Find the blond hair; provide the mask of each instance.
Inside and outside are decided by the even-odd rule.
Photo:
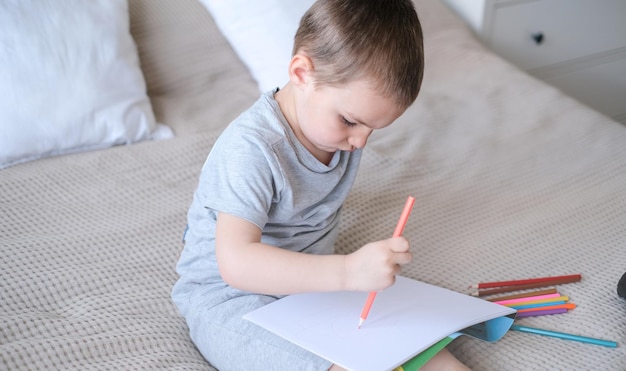
[[[317,0],[302,18],[295,37],[293,53],[304,52],[313,60],[313,72],[317,83],[321,85],[337,86],[359,78],[371,79],[375,87],[384,97],[393,97],[400,108],[407,108],[416,98],[422,82],[424,65],[423,36],[419,20],[411,0]]]

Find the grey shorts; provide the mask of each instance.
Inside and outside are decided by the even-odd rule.
[[[190,301],[186,315],[191,337],[202,354],[213,366],[222,371],[235,370],[328,370],[332,363],[242,318],[246,314],[255,309],[273,302],[277,299],[271,296],[251,294],[228,296],[234,292],[217,293],[213,290],[205,293],[195,292]],[[215,296],[222,296],[226,294],[226,300],[215,305]],[[228,291],[233,289],[226,288],[222,290]]]

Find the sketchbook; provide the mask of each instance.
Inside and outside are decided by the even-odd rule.
[[[367,319],[358,329],[359,315],[369,293],[361,292],[337,292],[293,294],[246,314],[244,318],[346,369],[362,371],[392,370],[444,339],[466,334],[488,341],[495,341],[501,338],[511,327],[516,310],[467,295],[404,277],[398,276],[394,285],[378,293]]]

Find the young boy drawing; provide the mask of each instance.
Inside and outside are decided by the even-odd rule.
[[[205,358],[220,370],[317,370],[340,369],[325,360],[242,319],[243,315],[284,295],[314,291],[359,290],[364,291],[381,290],[393,284],[401,266],[413,260],[408,241],[401,237],[372,242],[348,255],[333,254],[341,207],[354,181],[363,148],[373,130],[385,128],[398,118],[417,97],[423,74],[423,53],[421,28],[411,0],[319,0],[309,9],[300,22],[288,71],[290,81],[281,89],[263,94],[258,101],[229,125],[216,142],[205,162],[189,212],[185,246],[177,267],[180,277],[171,296],[188,323],[192,339]],[[427,365],[433,368],[465,368],[451,354],[444,350]]]

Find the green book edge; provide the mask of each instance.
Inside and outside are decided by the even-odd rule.
[[[394,371],[417,371],[426,363],[440,351],[455,339],[452,337],[446,337],[428,348],[410,360],[405,363],[401,366],[397,367]]]

